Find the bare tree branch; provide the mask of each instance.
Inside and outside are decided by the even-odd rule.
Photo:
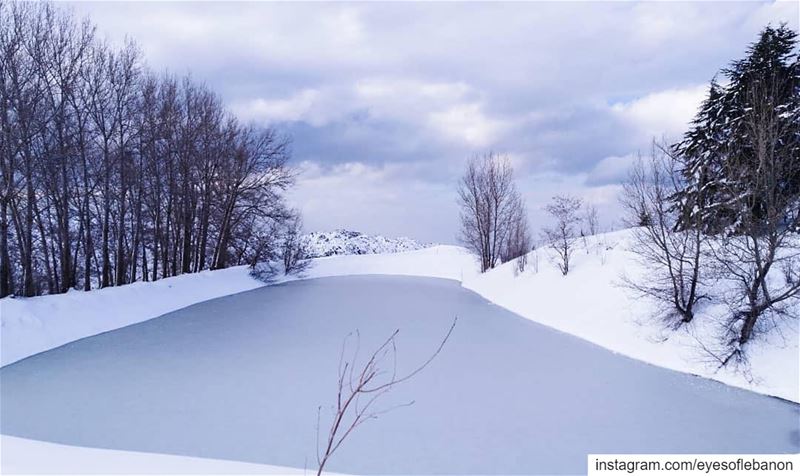
[[[373,405],[396,385],[409,380],[426,368],[440,353],[449,339],[457,322],[456,316],[436,349],[424,362],[405,375],[398,377],[396,356],[397,352],[396,339],[400,329],[395,330],[369,357],[365,363],[356,370],[360,343],[359,334],[356,330],[356,344],[351,360],[345,360],[347,342],[352,333],[344,339],[339,363],[336,404],[333,419],[326,438],[324,450],[320,451],[319,442],[320,427],[319,408],[317,422],[317,455],[318,467],[317,476],[321,475],[327,462],[352,432],[364,422],[376,419],[380,416],[396,409],[412,405],[413,401],[396,405],[381,409],[373,409]],[[380,369],[390,355],[392,360],[392,371],[388,375]],[[389,376],[380,382],[381,375]],[[362,397],[366,397],[366,402],[361,402]]]

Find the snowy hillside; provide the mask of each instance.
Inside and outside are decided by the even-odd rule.
[[[507,263],[481,275],[465,279],[463,285],[499,305],[529,319],[579,337],[621,354],[656,365],[713,379],[727,384],[794,401],[800,403],[800,322],[788,322],[765,339],[753,342],[749,350],[751,367],[748,374],[734,372],[726,368],[718,369],[718,364],[702,348],[698,342],[711,342],[716,316],[727,311],[719,306],[705,306],[690,325],[675,331],[664,329],[662,324],[653,318],[654,303],[636,296],[621,284],[624,276],[641,280],[648,279],[628,248],[632,230],[623,230],[587,238],[575,252],[568,277],[562,276],[553,261],[554,253],[546,248],[529,253],[527,270],[517,273],[515,263]]]
[[[332,232],[314,232],[304,235],[302,240],[307,250],[309,257],[314,258],[338,255],[354,255],[394,253],[417,250],[431,246],[427,244],[422,244],[407,237],[389,238],[379,235],[370,235],[354,231],[340,229]]]

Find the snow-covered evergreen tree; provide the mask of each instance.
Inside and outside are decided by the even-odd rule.
[[[764,152],[789,167],[780,166],[786,172],[779,187],[780,193],[796,197],[800,196],[800,61],[796,50],[797,33],[785,26],[767,27],[761,32],[759,40],[750,46],[744,59],[735,62],[721,73],[726,80],[722,84],[712,80],[709,93],[683,140],[674,146],[676,155],[682,158],[686,189],[672,197],[682,212],[679,228],[701,227],[708,233],[735,232],[740,229],[743,215],[766,218],[763,208],[764,199],[755,185],[766,164],[763,160]],[[777,140],[766,141],[752,126],[754,122],[766,124]],[[787,221],[797,221],[796,210],[786,210]],[[772,150],[758,150],[765,147]]]
[[[800,186],[800,56],[797,51],[797,33],[785,26],[764,28],[757,42],[749,47],[746,56],[721,72],[726,81],[712,84],[708,97],[699,110],[691,129],[672,151],[683,163],[682,173],[686,186],[672,196],[679,215],[678,228],[719,235],[708,243],[712,259],[711,274],[732,284],[731,291],[718,297],[731,311],[722,328],[720,348],[714,353],[722,365],[746,363],[746,345],[760,334],[774,328],[780,319],[797,316],[797,304],[800,300],[800,244],[795,233],[799,226]]]

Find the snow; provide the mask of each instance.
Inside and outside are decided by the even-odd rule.
[[[369,235],[360,232],[340,229],[332,232],[313,232],[303,236],[301,240],[306,249],[307,255],[312,258],[343,255],[384,254],[418,250],[432,245],[422,244],[407,237],[393,238],[388,238],[381,235]]]
[[[307,278],[314,278],[334,276],[376,274],[414,276],[440,278],[461,281],[478,275],[477,263],[473,255],[462,247],[447,245],[438,245],[418,250],[399,253],[334,256],[320,258],[313,260],[313,265],[302,277]]]
[[[315,373],[335,360],[342,336],[358,326],[367,340],[385,336],[391,326],[403,327],[402,357],[406,363],[421,359],[455,312],[460,318],[451,356],[441,355],[443,372],[422,373],[419,384],[397,392],[397,402],[416,398],[415,406],[381,418],[332,469],[350,472],[390,471],[475,472],[518,471],[534,462],[544,470],[584,471],[584,467],[559,465],[558,461],[573,460],[565,446],[593,452],[674,452],[678,431],[688,452],[723,452],[782,451],[784,444],[796,444],[796,414],[785,414],[783,403],[685,375],[694,374],[767,395],[799,402],[798,322],[788,323],[766,343],[760,340],[750,347],[752,371],[748,376],[710,367],[692,337],[709,335],[708,321],[703,310],[691,327],[670,333],[649,318],[653,303],[633,297],[620,283],[623,275],[636,276],[643,273],[627,250],[630,230],[587,238],[576,252],[569,276],[562,277],[545,248],[529,255],[527,270],[519,274],[512,262],[480,275],[474,257],[460,246],[437,246],[391,254],[367,254],[318,258],[302,278],[351,276],[356,284],[325,293],[327,280],[296,282],[297,276],[282,277],[283,284],[265,287],[243,267],[186,275],[154,282],[65,295],[0,299],[0,335],[3,385],[2,432],[63,443],[114,448],[90,449],[2,436],[2,471],[106,473],[122,466],[135,473],[297,473],[313,459],[314,411],[334,385],[329,372]],[[466,297],[438,284],[408,287],[401,276],[386,290],[379,286],[385,278],[354,275],[389,275],[445,278],[485,298]],[[286,320],[279,298],[254,295],[288,290],[310,291],[309,298],[286,300],[307,309],[300,318]],[[116,418],[130,418],[128,425],[151,422],[140,435],[97,432]],[[144,321],[176,310],[169,316],[75,343],[11,366],[7,364],[77,340]],[[252,424],[269,429],[267,439],[224,435],[232,428],[254,432]],[[186,447],[169,447],[169,441],[194,424],[200,425]],[[211,374],[228,382],[234,394],[211,396],[225,389],[200,385]],[[266,346],[251,336],[273,339],[262,357],[251,362],[242,356]],[[620,431],[610,432],[595,410],[599,404]],[[622,355],[615,355],[529,321],[576,336]],[[284,465],[268,466],[200,459],[195,456]],[[213,402],[244,399],[236,409],[214,407]],[[149,409],[145,414],[118,413],[117,402],[126,402],[126,410]],[[523,442],[550,440],[542,454]],[[461,467],[440,458],[459,450]],[[185,456],[153,456],[119,449],[173,453]],[[402,462],[400,452],[385,453],[393,444],[414,457]],[[251,446],[236,450],[223,442],[244,440]],[[179,426],[159,437],[163,420]],[[584,438],[582,434],[593,425],[607,430]],[[683,372],[677,375],[621,356]],[[739,427],[748,432],[747,442],[737,446]],[[267,400],[284,403],[249,413]],[[194,422],[192,408],[213,418]],[[173,325],[188,325],[175,335],[162,330]],[[675,431],[660,431],[657,441],[647,428],[671,428]],[[218,425],[217,435],[207,436],[206,425]],[[245,339],[232,355],[228,350],[237,339]],[[766,425],[766,434],[755,438],[751,432]],[[192,446],[203,437],[224,439]],[[224,368],[227,359],[245,373]],[[279,326],[263,315],[284,317]],[[247,328],[261,319],[268,328]],[[51,407],[52,395],[59,395],[60,406]],[[743,414],[759,420],[742,425]],[[379,324],[368,316],[392,317]],[[20,384],[46,387],[21,391]],[[172,382],[170,374],[193,380]],[[535,425],[508,424],[515,421],[536,421]],[[604,385],[612,384],[621,388],[611,393]],[[202,449],[222,445],[216,453]],[[485,453],[470,450],[480,443]],[[670,419],[655,422],[662,413]]]
[[[246,265],[222,270],[189,274],[146,283],[141,282],[124,286],[107,288],[88,292],[72,291],[64,295],[55,295],[30,298],[0,298],[0,365],[7,365],[29,356],[54,348],[72,341],[147,320],[199,302],[260,287],[263,283],[251,277]],[[460,280],[465,276],[476,274],[473,257],[462,248],[454,246],[436,246],[398,254],[338,256],[315,259],[314,264],[302,277],[308,278],[357,274],[382,274],[436,277]],[[284,276],[276,281],[296,280],[297,276]]]
[[[585,471],[586,453],[796,453],[800,448],[797,433],[797,405],[627,358],[575,337],[515,315],[450,280],[400,276],[345,276],[290,282],[215,299],[161,317],[72,343],[0,369],[0,417],[4,434],[65,444],[233,460],[298,468],[313,467],[318,407],[324,432],[331,419],[336,397],[338,360],[346,334],[359,329],[360,364],[397,327],[397,373],[402,376],[427,359],[457,315],[459,321],[440,355],[424,370],[380,398],[376,411],[414,401],[358,428],[331,459],[329,470],[357,474],[575,474]],[[389,356],[381,368],[389,373],[395,361]],[[353,339],[346,355],[356,352]]]
[[[716,368],[700,351],[693,335],[707,336],[709,321],[701,314],[693,325],[675,332],[667,332],[647,317],[652,314],[652,303],[634,296],[619,284],[623,275],[634,276],[642,272],[628,248],[629,229],[587,238],[586,247],[580,242],[568,277],[561,276],[545,247],[531,254],[527,270],[520,274],[515,272],[515,263],[508,263],[483,274],[478,273],[475,258],[462,247],[442,245],[398,253],[330,256],[313,260],[313,266],[301,277],[310,278],[350,275],[379,274],[432,277],[456,280],[487,299],[524,317],[582,338],[611,350],[658,366],[702,376],[761,393],[800,402],[800,330],[796,321],[788,323],[780,333],[774,333],[767,342],[754,342],[750,349],[751,373],[744,374]],[[88,292],[71,292],[65,295],[0,300],[0,363],[4,365],[78,339],[146,320],[198,302],[259,287],[263,284],[249,276],[246,266],[208,272]],[[283,282],[298,279],[294,276],[285,276],[277,280]],[[538,272],[533,268],[538,255]]]
[[[0,435],[0,446],[2,453],[2,470],[4,474],[114,474],[122,472],[129,474],[262,474],[291,475],[310,474],[300,469],[267,465],[181,456],[70,446],[3,435]]]
[[[719,308],[703,308],[691,325],[676,331],[666,330],[653,318],[654,303],[635,295],[621,284],[623,276],[647,279],[630,250],[631,230],[623,230],[587,238],[586,243],[579,241],[568,276],[562,276],[552,261],[554,254],[544,247],[528,256],[529,266],[523,274],[515,273],[515,263],[506,263],[484,274],[465,279],[463,285],[493,302],[529,319],[582,338],[618,353],[659,366],[709,378],[734,386],[800,403],[800,325],[797,321],[785,322],[779,332],[775,332],[765,340],[752,342],[749,348],[750,373],[735,372],[727,368],[720,369],[698,345],[698,339],[707,343],[714,332],[714,314]],[[532,268],[538,254],[539,272]]]
[[[199,302],[256,288],[264,284],[249,276],[247,267],[242,266],[216,271],[207,271],[179,276],[151,282],[141,282],[119,287],[113,287],[86,292],[73,290],[65,294],[26,298],[0,298],[0,365],[6,365],[27,357],[85,337],[112,330],[149,319]]]

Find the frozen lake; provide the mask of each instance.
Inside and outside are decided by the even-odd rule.
[[[360,427],[329,462],[329,471],[379,474],[466,473],[585,473],[586,453],[776,453],[800,451],[800,409],[798,405],[638,362],[524,319],[493,305],[453,281],[410,277],[356,276],[309,280],[262,288],[194,305],[152,320],[68,344],[0,369],[0,431],[4,434],[76,445],[208,457],[314,469],[317,407],[323,405],[323,429],[336,395],[337,368],[342,341],[350,331],[360,330],[362,355],[375,348],[398,327],[398,368],[411,368],[429,356],[457,314],[459,321],[444,350],[427,369],[386,396],[383,407],[414,400],[415,405],[398,409]]]

